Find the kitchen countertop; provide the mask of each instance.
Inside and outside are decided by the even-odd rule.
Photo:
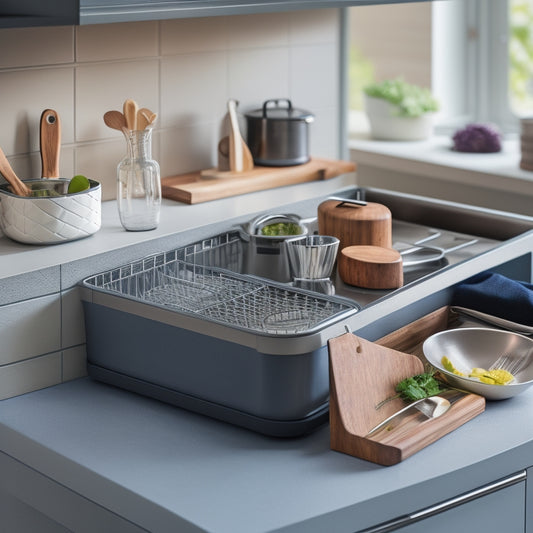
[[[115,201],[102,202],[102,227],[97,233],[85,239],[53,245],[30,245],[14,242],[0,233],[0,279],[44,269],[97,256],[101,254],[123,250],[129,247],[146,248],[146,253],[152,253],[160,250],[148,250],[149,243],[168,239],[171,247],[174,236],[216,223],[262,211],[279,209],[283,205],[318,197],[355,184],[355,173],[348,173],[331,179],[284,187],[193,205],[163,199],[160,224],[156,230],[141,232],[127,232],[121,226]],[[139,252],[135,251],[133,256],[140,257]]]
[[[84,378],[0,402],[0,451],[72,491],[152,532],[166,531],[247,533],[271,531],[302,532],[353,532],[455,496],[458,489],[470,490],[523,469],[533,457],[533,425],[523,423],[533,418],[533,388],[510,400],[488,403],[484,413],[398,465],[386,468],[329,449],[329,426],[324,426],[308,436],[292,439],[270,438]]]

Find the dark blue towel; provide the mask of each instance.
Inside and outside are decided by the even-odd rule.
[[[452,304],[463,307],[472,309],[515,322],[529,326],[533,326],[533,285],[528,283],[515,281],[496,273],[486,272],[475,276],[457,286],[452,299]]]

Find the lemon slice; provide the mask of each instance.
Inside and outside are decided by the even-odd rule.
[[[70,194],[81,192],[90,188],[90,183],[87,177],[80,175],[75,175],[70,181],[68,187],[67,193]]]
[[[451,361],[447,356],[443,356],[441,360],[441,362],[444,368],[450,372],[451,372],[456,375],[460,376],[464,376],[464,374],[455,368],[455,367]]]

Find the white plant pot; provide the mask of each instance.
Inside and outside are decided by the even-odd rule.
[[[380,140],[407,141],[415,141],[427,139],[433,134],[433,121],[434,113],[427,113],[418,117],[407,117],[397,116],[397,107],[382,99],[365,96],[365,108],[370,124],[372,138]]]

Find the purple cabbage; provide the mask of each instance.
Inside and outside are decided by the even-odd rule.
[[[479,124],[469,124],[464,128],[459,130],[453,135],[454,149],[459,152],[480,153],[493,153],[501,151],[502,147],[501,142],[501,135],[495,127],[489,125]]]

